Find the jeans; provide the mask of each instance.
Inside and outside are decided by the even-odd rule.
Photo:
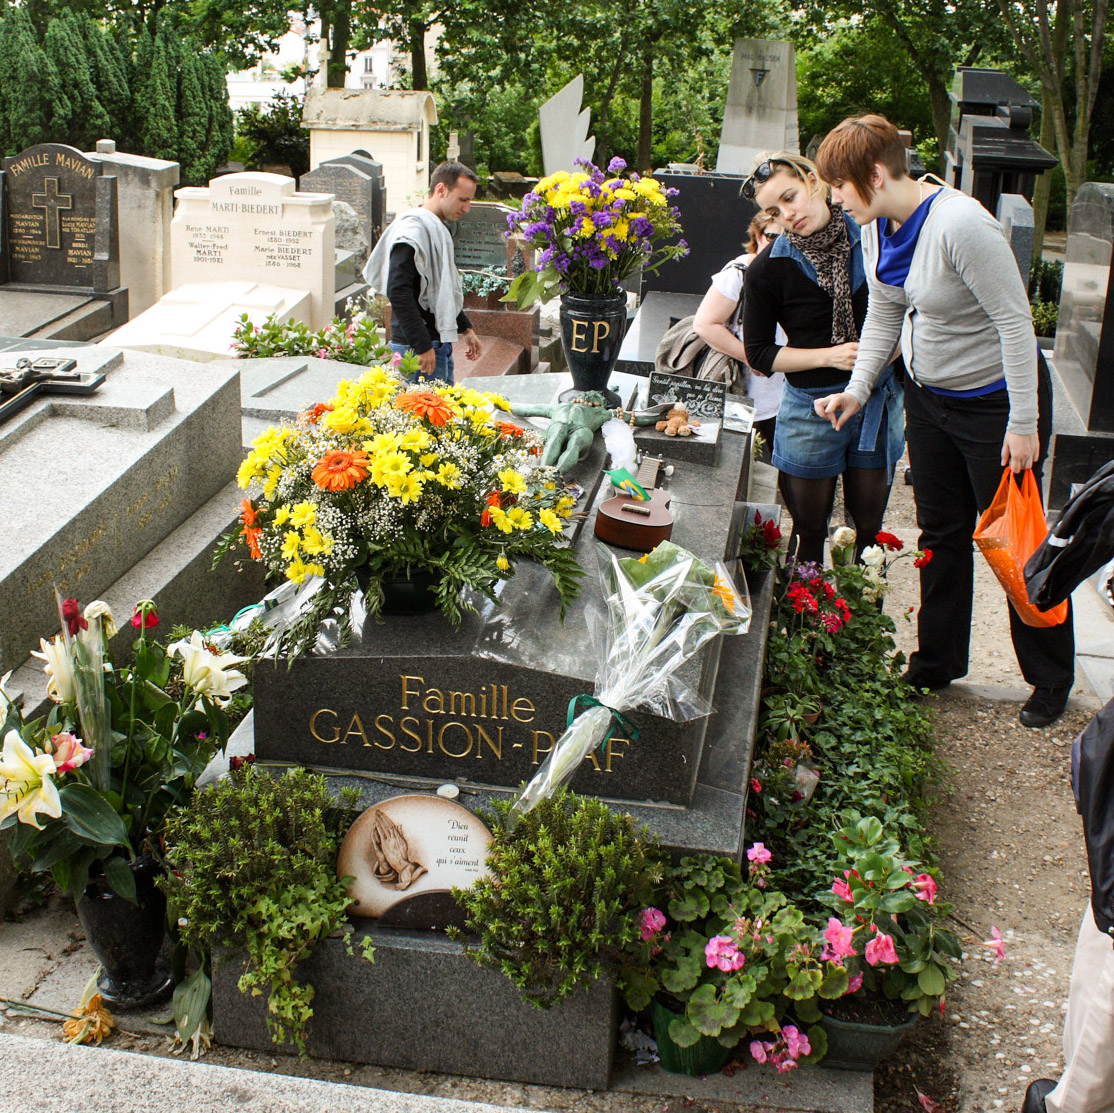
[[[918,616],[918,649],[910,656],[910,668],[927,680],[945,682],[967,674],[973,591],[973,532],[979,515],[990,504],[1002,479],[1001,451],[1009,415],[1009,401],[1006,389],[978,397],[956,398],[934,394],[909,379],[905,391],[906,435],[913,474],[920,549],[932,550],[933,560],[920,570],[920,608]],[[1074,682],[1074,635],[1072,611],[1060,626],[1041,628],[1024,625],[1011,604],[1009,611],[1011,639],[1024,680],[1034,687],[1068,687]],[[1051,381],[1042,357],[1038,375],[1038,434],[1041,452],[1032,472],[1039,486],[1051,429]]]
[[[434,342],[433,349],[435,356],[435,366],[432,376],[424,376],[419,373],[416,377],[416,381],[427,381],[431,378],[440,380],[450,385],[454,383],[454,370],[453,345],[449,342]],[[392,351],[401,354],[414,351],[409,345],[392,341],[388,344]]]

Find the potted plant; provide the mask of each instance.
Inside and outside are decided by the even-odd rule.
[[[505,266],[492,266],[480,269],[461,270],[461,277],[465,308],[500,310],[506,308],[501,300],[508,291],[510,281]]]
[[[679,212],[668,201],[677,191],[663,188],[653,177],[632,173],[625,177],[626,162],[613,157],[606,172],[585,160],[578,160],[576,172],[559,171],[542,179],[524,199],[520,211],[508,217],[511,233],[518,232],[536,251],[534,268],[514,278],[505,300],[515,302],[521,309],[561,293],[562,344],[577,390],[605,390],[626,328],[626,296],[619,283],[640,268],[652,272],[667,260],[684,256],[689,250],[680,236]]]
[[[324,776],[293,768],[279,778],[260,772],[247,760],[222,780],[198,796],[189,810],[175,816],[165,835],[173,869],[161,882],[180,925],[180,940],[202,957],[200,967],[174,996],[178,1036],[184,1044],[205,1028],[210,996],[212,961],[244,960],[238,984],[241,992],[267,996],[266,1022],[276,1044],[291,1041],[305,1056],[307,1029],[313,1015],[314,986],[298,979],[297,967],[311,954],[316,944],[342,925],[351,902],[346,887],[351,878],[337,878],[337,851],[351,820],[359,791],[349,787],[333,800]],[[372,960],[372,949],[365,940],[362,957]]]
[[[848,990],[848,970],[828,953],[820,933],[784,895],[768,887],[769,852],[760,842],[748,850],[749,876],[731,858],[689,857],[667,870],[656,906],[643,910],[640,953],[634,950],[619,979],[628,1004],[637,1011],[650,1004],[661,1062],[665,1069],[697,1075],[721,1067],[739,1043],[747,1039],[752,1056],[761,1062],[771,1061],[780,1073],[822,1058],[826,1045],[816,998],[838,998]]]
[[[62,892],[74,897],[89,943],[104,968],[99,987],[105,1001],[121,1009],[147,1007],[168,993],[173,982],[157,961],[164,934],[166,902],[154,885],[161,871],[161,837],[170,818],[188,802],[198,775],[227,741],[230,723],[224,708],[247,679],[234,667],[246,658],[218,652],[197,633],[164,649],[147,632],[160,621],[152,601],[139,603],[132,621],[138,631],[130,664],[116,665],[106,653],[106,641],[116,630],[110,610],[100,600],[81,610],[76,600],[59,601],[64,628],[58,637],[40,644],[54,706],[46,717],[26,722],[12,702],[4,700],[3,755],[0,765],[0,828],[9,828],[12,856],[28,855],[32,872],[50,871]]]
[[[942,924],[949,907],[937,900],[937,880],[917,862],[903,855],[897,840],[885,834],[882,822],[869,816],[838,831],[833,838],[841,857],[839,872],[824,899],[836,913],[828,921],[829,946],[842,957],[850,976],[851,994],[825,1006],[823,1024],[829,1035],[830,1065],[869,1070],[896,1046],[918,1016],[927,1016],[934,1007],[943,1011],[947,984],[957,976],[961,949],[957,936]]]
[[[490,819],[494,836],[487,858],[489,874],[467,889],[453,892],[466,914],[465,932],[450,928],[450,937],[467,940],[465,950],[478,965],[500,970],[517,986],[524,999],[540,1007],[549,1007],[597,977],[613,977],[626,948],[638,943],[642,911],[661,877],[662,865],[645,829],[596,798],[582,797],[561,787],[511,827],[506,823],[509,804],[500,801]]]
[[[368,614],[406,613],[439,607],[455,625],[470,605],[459,597],[463,588],[474,588],[496,602],[495,586],[513,575],[515,559],[534,558],[552,573],[564,608],[576,594],[581,570],[562,532],[575,504],[554,468],[538,464],[542,441],[535,433],[495,416],[509,404],[496,395],[458,386],[412,385],[392,367],[376,366],[356,379],[342,381],[333,399],[315,405],[294,424],[272,427],[256,438],[238,474],[240,486],[254,493],[243,502],[242,529],[222,539],[217,559],[242,535],[253,557],[298,593],[296,618],[280,633],[281,647],[293,657],[314,643],[322,619],[338,615],[343,643],[350,635],[350,601],[361,586]]]

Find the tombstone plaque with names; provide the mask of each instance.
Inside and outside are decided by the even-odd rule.
[[[693,430],[689,436],[668,435],[658,431],[652,426],[636,429],[636,439],[640,447],[651,454],[708,464],[715,463],[725,407],[726,389],[724,383],[667,374],[655,371],[650,376],[646,404],[651,407],[675,403],[688,411]]]
[[[501,204],[474,202],[469,211],[449,227],[453,238],[456,265],[462,269],[485,269],[493,267],[506,267],[508,259],[507,217],[517,210]]]
[[[103,173],[101,164],[71,147],[58,144],[43,144],[4,159],[4,200],[6,239],[3,261],[8,282],[45,287],[62,287],[95,292],[114,290],[119,284],[119,269],[116,178]]]

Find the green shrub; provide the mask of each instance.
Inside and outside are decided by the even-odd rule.
[[[343,922],[350,901],[345,883],[336,876],[337,850],[349,823],[356,789],[335,802],[329,795],[324,777],[298,768],[277,779],[247,763],[211,789],[197,794],[189,811],[168,824],[167,841],[172,870],[162,884],[179,921],[181,942],[203,954],[222,946],[247,950],[247,967],[238,983],[242,993],[268,994],[267,1023],[275,1043],[291,1041],[305,1054],[306,1027],[312,1018],[313,986],[297,981],[296,967]],[[178,1031],[184,1042],[191,1034]]]
[[[1058,321],[1058,301],[1036,301],[1031,304],[1034,328],[1037,335],[1043,337],[1055,337]]]
[[[503,971],[531,1004],[546,1008],[603,974],[639,936],[639,918],[663,872],[647,833],[629,816],[616,814],[602,801],[561,790],[521,818],[510,834],[504,825],[509,802],[498,802],[492,823],[494,836],[487,861],[491,874],[467,890],[453,890],[467,914],[466,929],[480,937],[465,949],[478,965]]]

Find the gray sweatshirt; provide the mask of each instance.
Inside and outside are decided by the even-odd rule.
[[[1010,404],[1008,433],[1031,434],[1037,430],[1037,346],[1026,291],[1013,255],[1000,225],[977,200],[947,187],[933,203],[920,232],[904,288],[887,285],[877,280],[878,232],[877,221],[862,229],[864,260],[869,286],[869,307],[852,376],[846,390],[864,405],[882,369],[889,363],[899,339],[906,366],[918,384],[952,390],[973,390],[1005,377]]]

